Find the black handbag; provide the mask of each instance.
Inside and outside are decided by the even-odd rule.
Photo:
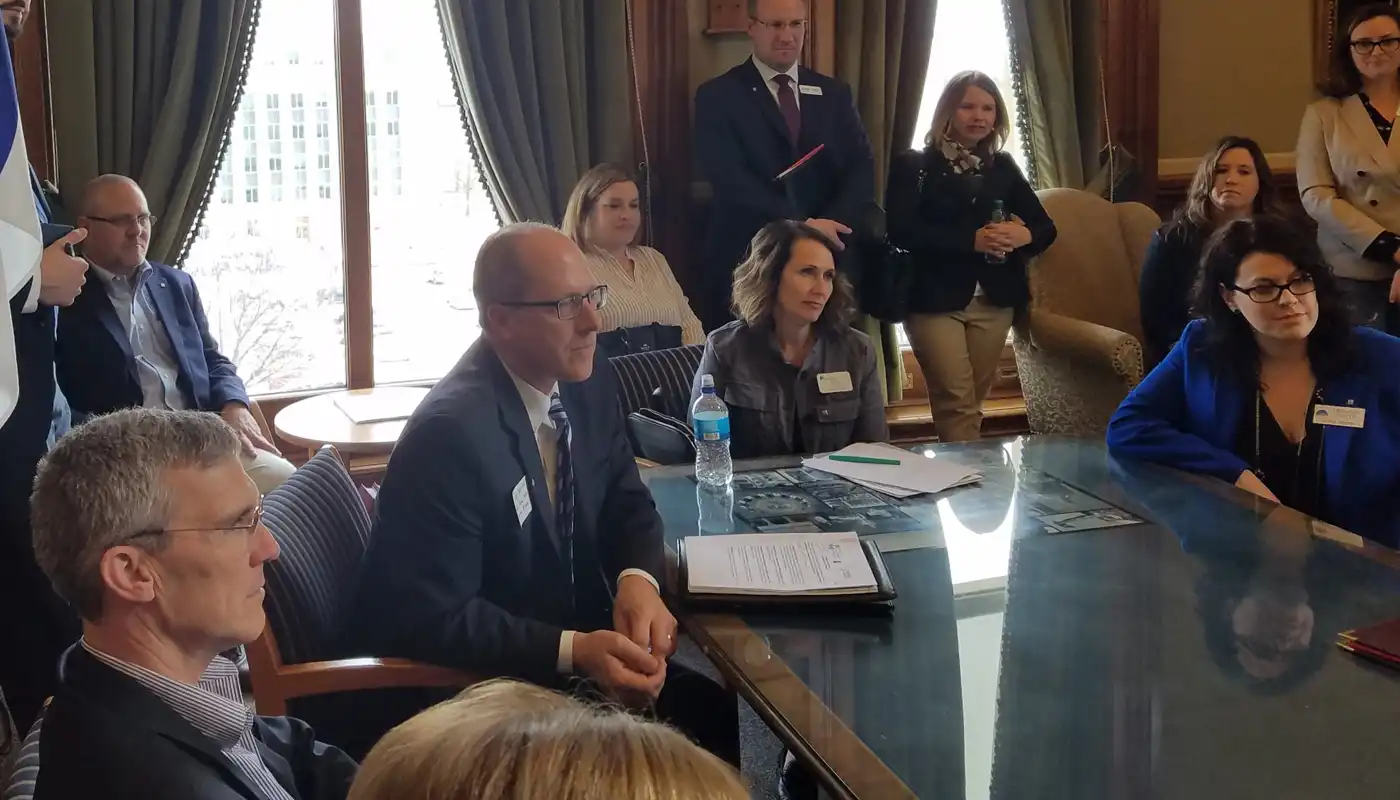
[[[692,463],[696,455],[693,434],[685,423],[653,409],[647,408],[629,414],[627,421],[628,432],[632,440],[634,453],[645,459],[664,465]]]
[[[682,343],[682,330],[680,326],[652,323],[647,325],[616,329],[598,334],[596,343],[606,357],[610,358],[637,353],[680,347]]]
[[[862,312],[885,323],[901,323],[907,318],[909,297],[915,267],[913,254],[890,239],[887,229],[885,211],[872,203],[861,226],[863,234],[856,243],[861,268],[856,281],[858,305]],[[917,181],[916,197],[921,197],[928,169],[926,156],[919,169]]]

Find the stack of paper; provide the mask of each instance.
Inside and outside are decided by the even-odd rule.
[[[423,397],[421,393],[389,391],[378,390],[365,393],[347,393],[335,395],[332,402],[355,424],[403,420],[410,417]]]
[[[684,548],[689,592],[693,594],[812,596],[872,594],[878,590],[877,581],[856,532],[828,533],[747,534],[687,537]]]
[[[981,481],[982,475],[977,470],[962,466],[945,459],[932,459],[891,445],[875,443],[852,444],[837,453],[803,459],[803,466],[841,476],[855,483],[898,498],[908,497],[919,493],[935,493]],[[900,461],[898,465],[870,463],[857,463],[831,459],[833,455]]]

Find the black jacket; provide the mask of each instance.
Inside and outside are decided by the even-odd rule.
[[[40,739],[40,770],[34,800],[90,800],[94,798],[137,798],[151,800],[268,800],[222,753],[214,741],[200,733],[166,703],[131,678],[105,665],[75,644],[63,657],[59,689],[45,714]],[[256,717],[253,730],[264,763],[289,795],[297,800],[340,800],[346,796],[358,768],[354,761],[338,749],[317,741],[312,730],[302,721],[285,717]]]
[[[562,630],[609,630],[616,582],[623,569],[637,568],[663,579],[663,524],[639,475],[619,407],[617,378],[599,350],[590,379],[558,387],[571,430],[575,497],[572,593],[567,546],[558,533],[536,439],[517,388],[487,340],[478,341],[431,391],[410,418],[392,454],[376,506],[377,518],[364,564],[346,644],[349,653],[407,657],[476,672],[517,677],[545,685],[558,684],[557,661]],[[522,520],[512,495],[524,486],[529,508]]]
[[[1140,278],[1140,316],[1144,337],[1145,371],[1150,372],[1166,355],[1179,339],[1182,332],[1191,319],[1192,296],[1206,237],[1192,226],[1183,224],[1167,224],[1154,234],[1145,255]]]
[[[801,128],[794,148],[780,110],[752,59],[746,61],[699,86],[695,98],[695,150],[701,172],[714,188],[703,256],[712,290],[702,317],[710,330],[726,319],[731,273],[743,257],[753,236],[766,224],[782,219],[831,218],[854,227],[860,211],[874,199],[874,162],[871,147],[849,88],[838,80],[799,67]],[[820,144],[824,150],[792,175],[786,184],[775,181],[777,175]]]
[[[1026,263],[1052,244],[1057,230],[1010,154],[1001,152],[983,166],[979,178],[954,173],[951,163],[936,149],[922,151],[912,150],[899,155],[892,164],[886,200],[890,241],[914,254],[915,269],[909,300],[910,313],[950,313],[967,308],[980,281],[989,302],[1000,307],[1024,308],[1030,299]],[[1008,255],[1005,263],[993,264],[973,248],[977,231],[991,220],[995,200],[1003,201],[1006,214],[1018,216],[1030,229],[1032,242]],[[925,172],[921,191],[918,183],[921,169]]]

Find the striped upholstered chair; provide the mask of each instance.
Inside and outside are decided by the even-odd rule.
[[[246,648],[252,687],[259,714],[284,715],[290,711],[317,726],[317,716],[354,721],[357,701],[340,693],[411,687],[461,687],[475,682],[475,678],[455,670],[397,658],[343,658],[339,642],[370,533],[371,521],[358,490],[335,450],[327,446],[263,499],[263,521],[279,543],[280,556],[265,566],[267,626],[261,638]],[[371,742],[385,731],[353,731],[343,736],[361,735]],[[318,731],[326,741],[341,742],[326,731]]]
[[[687,345],[681,347],[631,354],[610,359],[620,385],[620,402],[624,416],[644,408],[651,408],[681,420],[687,419],[692,383],[704,352],[704,345]]]
[[[21,743],[11,738],[6,740],[8,745],[12,745],[14,751],[0,757],[3,761],[0,765],[0,800],[33,800],[39,773],[39,759],[40,735],[43,719],[42,711]],[[14,737],[14,731],[12,725],[6,736]],[[0,703],[4,699],[0,695]]]

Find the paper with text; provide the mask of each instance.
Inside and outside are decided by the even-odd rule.
[[[689,591],[696,594],[791,595],[867,594],[876,591],[877,584],[870,564],[855,532],[839,533],[742,534],[717,536],[687,537],[685,548]]]
[[[897,497],[915,493],[936,493],[982,480],[982,474],[975,469],[960,465],[946,458],[931,458],[886,444],[874,443],[857,443],[838,451],[841,455],[898,460],[900,465],[871,464],[834,461],[827,454],[804,459],[803,466],[837,475],[867,485],[874,483],[905,491],[900,493],[879,489]]]

